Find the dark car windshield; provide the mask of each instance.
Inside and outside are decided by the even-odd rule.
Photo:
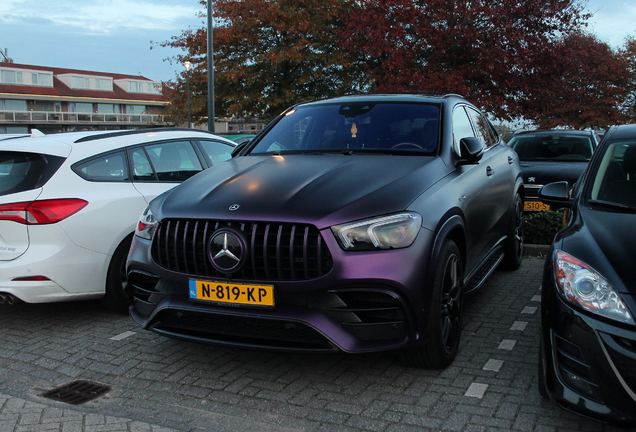
[[[287,152],[309,152],[313,153],[354,151],[413,152],[429,154],[437,153],[439,108],[437,105],[390,103],[354,102],[350,103],[319,105],[300,107],[287,113],[256,145],[250,154],[257,154]]]
[[[552,134],[526,134],[514,136],[510,139],[508,144],[517,152],[521,161],[577,161],[586,162],[590,160],[593,150],[592,137],[559,132]]]
[[[29,190],[37,188],[43,185],[48,180],[64,161],[64,158],[27,152],[0,151],[0,196]]]
[[[590,182],[591,186],[588,197],[592,200],[624,206],[632,208],[636,208],[636,140],[621,140],[619,141],[611,142],[606,148],[596,172],[591,174]]]

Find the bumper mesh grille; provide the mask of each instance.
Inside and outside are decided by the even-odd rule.
[[[233,222],[225,221],[175,219],[165,219],[159,226],[153,240],[152,249],[152,257],[158,265],[169,270],[203,277],[226,278],[225,274],[218,272],[209,261],[207,250],[208,241],[216,229],[230,227],[241,230],[245,236],[249,253],[249,260],[241,272],[231,277],[246,280],[266,280],[291,281],[312,279],[325,275],[332,269],[333,263],[331,255],[317,228],[310,225],[279,223]]]

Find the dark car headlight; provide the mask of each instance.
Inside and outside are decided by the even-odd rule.
[[[555,276],[558,290],[563,298],[587,311],[627,324],[635,324],[631,314],[620,296],[605,278],[587,264],[558,249],[555,255]]]
[[[152,240],[157,225],[157,221],[154,217],[149,207],[146,207],[140,218],[135,231],[135,235],[141,238]]]
[[[373,218],[339,225],[331,227],[332,231],[343,249],[349,251],[355,251],[385,249],[395,249],[408,247],[413,243],[421,227],[422,219],[418,213],[410,212],[406,212],[392,215]]]

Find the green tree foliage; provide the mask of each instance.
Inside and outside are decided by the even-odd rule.
[[[341,0],[215,0],[213,7],[215,18],[214,41],[215,87],[215,106],[219,115],[272,118],[291,105],[305,100],[325,97],[354,91],[363,84],[356,80],[362,76],[351,69],[352,62],[347,52],[338,45],[337,29],[342,26],[341,17],[346,16],[351,3]],[[193,107],[194,117],[205,117],[207,102],[207,32],[204,28],[195,31],[189,30],[160,45],[181,48],[187,53],[177,58],[178,62],[189,58],[194,65],[192,76],[192,90],[196,103]],[[174,101],[175,109],[183,109],[183,96]]]

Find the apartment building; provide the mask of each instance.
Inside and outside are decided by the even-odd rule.
[[[0,133],[30,133],[32,129],[38,129],[45,133],[84,130],[134,129],[167,125],[164,116],[164,108],[170,103],[166,93],[171,90],[159,82],[140,76],[10,63],[0,63]]]

